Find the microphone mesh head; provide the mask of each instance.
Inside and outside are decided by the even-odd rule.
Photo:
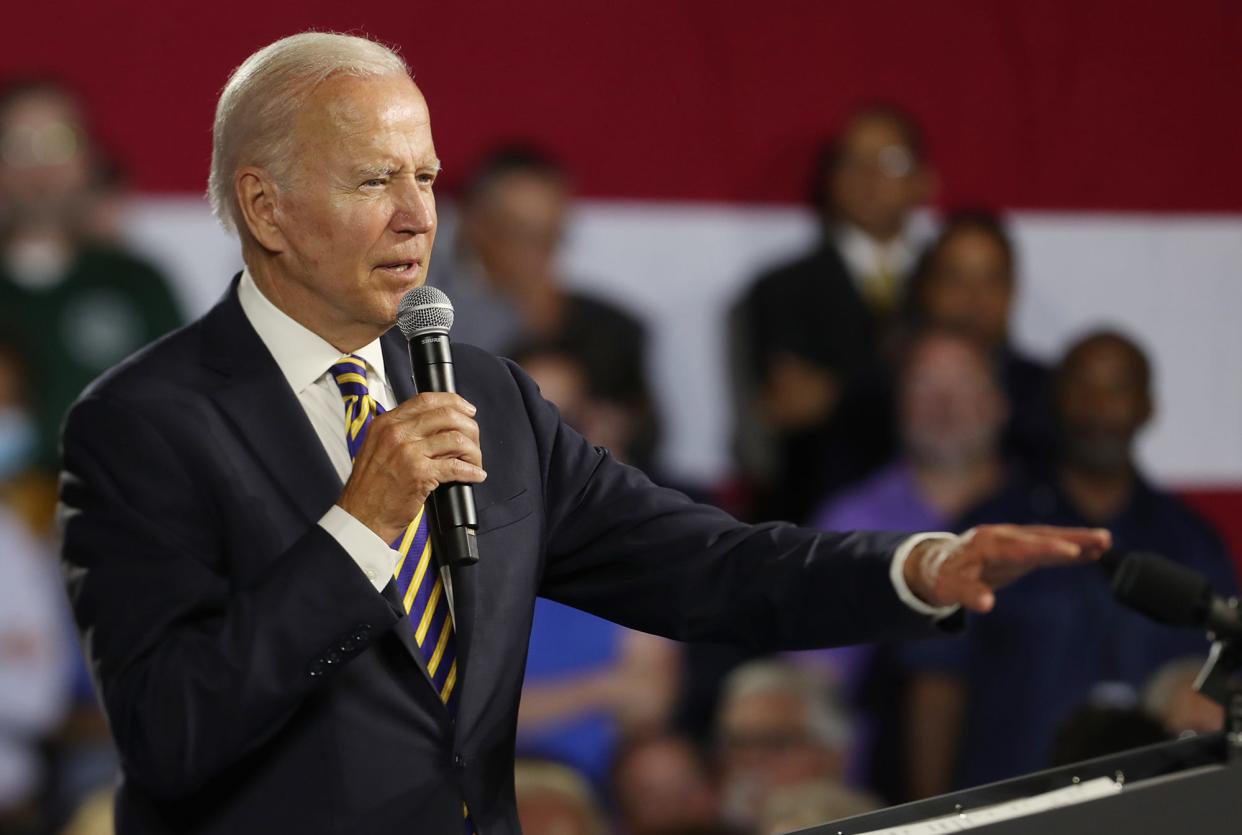
[[[398,312],[398,326],[406,339],[411,340],[424,333],[435,332],[447,333],[452,327],[454,320],[454,309],[448,297],[440,290],[434,287],[423,285],[411,290],[400,300]]]

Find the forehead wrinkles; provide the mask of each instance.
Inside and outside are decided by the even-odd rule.
[[[379,80],[346,79],[344,85],[335,79],[330,80],[313,93],[298,120],[299,144],[317,144],[319,154],[328,154],[334,151],[354,149],[371,144],[374,140],[387,134],[399,133],[413,139],[415,130],[429,126],[429,115],[420,95],[403,90],[393,94],[373,87]]]

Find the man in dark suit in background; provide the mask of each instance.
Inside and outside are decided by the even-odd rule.
[[[516,366],[461,344],[455,354],[461,395],[415,393],[404,375],[405,343],[390,331],[401,296],[424,280],[436,228],[433,185],[439,168],[424,99],[396,54],[366,39],[308,32],[266,46],[237,68],[220,98],[214,135],[211,196],[222,221],[240,235],[246,269],[209,314],[116,367],[90,388],[70,413],[63,435],[64,558],[76,616],[123,762],[125,780],[118,799],[118,832],[517,833],[512,770],[516,712],[533,602],[541,594],[639,629],[674,637],[792,648],[932,632],[957,604],[986,611],[997,587],[1039,564],[1092,559],[1108,544],[1107,535],[1087,530],[980,528],[974,535],[822,534],[787,526],[750,527],[653,484],[567,428]],[[439,567],[422,511],[429,492],[445,481],[474,484],[482,559],[473,567]]]
[[[921,132],[911,116],[890,105],[871,105],[851,113],[837,139],[822,151],[812,178],[811,202],[821,224],[821,238],[809,254],[760,274],[734,312],[734,373],[738,399],[738,456],[758,491],[754,517],[805,522],[819,499],[884,463],[895,448],[883,350],[924,241],[912,216],[933,190],[934,176],[927,161]]]

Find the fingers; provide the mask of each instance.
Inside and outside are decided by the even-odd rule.
[[[1008,525],[979,526],[973,539],[966,547],[973,550],[986,560],[1021,561],[1034,565],[1055,564],[1094,558],[1100,554],[1098,543],[1102,540],[1096,535],[1064,535],[1061,531],[1070,529],[1045,528],[1041,529]]]
[[[402,420],[409,419],[423,413],[445,408],[455,410],[468,417],[473,417],[477,412],[477,408],[459,395],[454,393],[436,392],[423,392],[401,403],[386,413],[395,419]]]
[[[443,458],[430,461],[430,467],[433,477],[438,482],[436,486],[453,483],[482,483],[488,475],[480,466],[460,458]]]
[[[968,609],[979,614],[985,614],[991,611],[995,605],[995,594],[988,586],[981,582],[972,582],[964,585],[957,596],[963,606]]]
[[[1049,526],[1026,526],[1024,530],[1041,535],[1055,537],[1077,544],[1086,551],[1093,551],[1102,553],[1112,547],[1112,535],[1107,529],[1097,528],[1076,528]]]
[[[482,458],[480,446],[476,440],[469,437],[462,432],[454,429],[440,432],[420,441],[423,454],[430,458],[459,458],[477,467],[482,469]]]
[[[477,423],[456,404],[447,404],[442,402],[438,405],[423,404],[423,408],[388,412],[377,417],[368,433],[368,441],[373,436],[391,436],[387,440],[400,444],[408,444],[444,432],[457,432],[464,435],[477,445],[480,437]]]

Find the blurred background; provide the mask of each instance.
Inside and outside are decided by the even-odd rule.
[[[375,1],[355,10],[317,1],[194,7],[119,0],[106,3],[19,4],[6,12],[0,40],[0,832],[106,833],[117,766],[58,584],[54,523],[57,426],[69,402],[102,369],[213,305],[241,266],[237,243],[217,226],[204,199],[215,100],[231,69],[261,45],[308,27],[367,34],[400,49],[429,100],[440,159],[440,227],[430,275],[458,307],[454,337],[518,359],[577,429],[658,480],[753,521],[779,519],[826,528],[957,529],[996,520],[1108,526],[1122,548],[1155,550],[1209,575],[1220,594],[1235,594],[1242,541],[1242,123],[1242,7],[1226,0],[1005,3],[822,2],[440,3]],[[1207,640],[1145,622],[1112,604],[1103,570],[1077,567],[1036,575],[1001,594],[997,614],[971,622],[961,639],[764,657],[725,647],[676,645],[540,601],[519,727],[517,787],[529,835],[772,833],[1149,741],[1219,728],[1221,712],[1189,689]]]

